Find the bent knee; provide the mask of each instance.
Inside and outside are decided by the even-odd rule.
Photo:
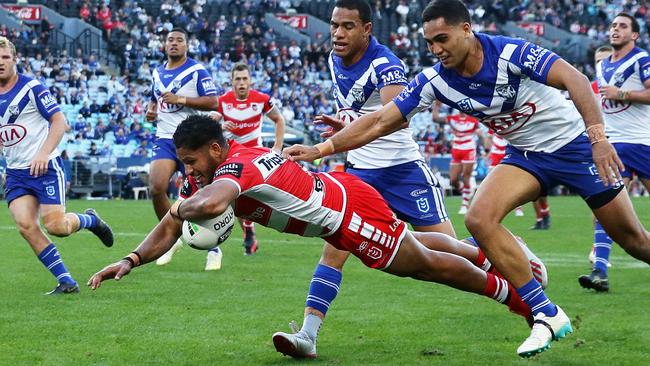
[[[64,237],[70,235],[70,229],[68,223],[63,219],[61,220],[55,220],[49,221],[44,223],[44,227],[48,234],[59,237]]]
[[[39,225],[35,222],[31,221],[18,221],[17,220],[16,225],[21,235],[25,236],[35,232],[39,231],[40,229]]]

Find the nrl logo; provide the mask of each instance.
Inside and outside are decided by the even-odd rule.
[[[502,85],[497,85],[496,87],[496,93],[507,101],[513,101],[516,96],[515,88],[508,84],[504,84]]]
[[[465,98],[457,103],[459,110],[460,110],[465,113],[468,114],[472,113],[474,110],[472,106],[471,100],[469,98]]]

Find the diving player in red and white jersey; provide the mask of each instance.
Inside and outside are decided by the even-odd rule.
[[[245,64],[241,63],[234,66],[231,75],[233,89],[218,98],[217,112],[212,115],[217,121],[221,121],[224,128],[226,137],[248,147],[262,146],[262,122],[265,114],[275,124],[275,141],[272,149],[279,153],[282,149],[284,138],[285,122],[281,113],[273,104],[269,95],[258,91],[251,88],[251,76],[249,67]],[[245,254],[250,255],[256,252],[258,246],[253,221],[238,219],[245,236],[244,240]]]
[[[473,192],[471,181],[472,174],[474,170],[476,162],[476,151],[477,147],[475,137],[477,134],[482,139],[482,132],[479,128],[479,120],[462,112],[449,114],[444,118],[438,114],[439,108],[434,107],[432,111],[432,118],[436,121],[443,121],[450,125],[453,134],[452,147],[451,151],[452,159],[450,163],[450,182],[453,187],[462,192],[462,203],[458,213],[464,215],[467,211]],[[440,102],[435,104],[440,107]]]
[[[207,116],[192,115],[179,125],[174,135],[174,144],[189,177],[182,188],[187,199],[177,201],[163,219],[134,251],[118,262],[110,265],[93,275],[87,285],[96,290],[104,280],[121,278],[137,266],[152,261],[169,249],[180,235],[183,220],[198,220],[218,216],[230,205],[234,206],[235,214],[283,232],[309,237],[320,237],[340,250],[348,251],[359,258],[366,266],[399,276],[440,283],[462,290],[490,297],[508,306],[510,310],[532,321],[530,307],[526,306],[511,285],[494,272],[489,263],[481,267],[473,264],[484,258],[481,250],[441,233],[410,233],[405,223],[397,218],[377,191],[359,178],[347,173],[311,173],[297,163],[287,160],[275,151],[262,147],[245,147],[233,141],[226,142],[219,124],[206,123]],[[315,353],[304,356],[315,357]]]

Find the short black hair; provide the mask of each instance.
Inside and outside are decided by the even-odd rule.
[[[182,33],[184,35],[186,42],[188,39],[188,32],[183,28],[179,27],[175,27],[166,34],[169,35],[169,33],[174,32]]]
[[[599,46],[594,52],[594,54],[602,52],[612,52],[614,51],[612,46],[610,45],[601,45],[603,46]]]
[[[365,0],[337,0],[334,7],[341,8],[352,10],[357,10],[359,14],[360,19],[363,24],[368,23],[372,21],[371,17],[372,11],[369,3]]]
[[[197,150],[209,143],[216,142],[221,146],[225,146],[226,142],[221,125],[209,116],[201,114],[197,114],[189,116],[178,125],[173,136],[173,142],[176,148],[185,148],[191,150]]]
[[[638,33],[640,32],[640,26],[636,18],[629,14],[625,12],[620,12],[614,17],[625,17],[631,20],[632,31]]]
[[[424,8],[422,15],[422,23],[434,20],[442,17],[447,25],[457,25],[461,23],[471,23],[471,19],[469,11],[464,3],[459,0],[433,0]]]

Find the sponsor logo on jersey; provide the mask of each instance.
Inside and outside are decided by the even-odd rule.
[[[202,86],[204,90],[205,91],[212,90],[216,90],[216,87],[213,81],[211,80],[206,80],[202,81]]]
[[[645,67],[642,72],[643,77],[645,78],[649,78],[650,76],[650,65],[649,67]]]
[[[286,160],[280,155],[274,152],[271,152],[258,157],[253,162],[262,175],[264,179],[265,179],[278,169]]]
[[[257,112],[258,106],[257,104],[251,104],[251,107],[253,111]]]
[[[363,241],[358,247],[357,249],[359,252],[363,252],[367,247],[369,243],[367,241]]]
[[[50,185],[46,187],[46,194],[49,196],[53,196],[55,195],[55,191],[54,187]]]
[[[335,99],[335,101],[338,97],[338,88],[336,84],[335,83],[332,87],[331,92],[333,99]]]
[[[399,101],[403,101],[410,97],[411,93],[413,92],[414,88],[413,86],[407,85],[398,96]]]
[[[470,98],[465,98],[457,103],[458,106],[461,111],[468,114],[472,113],[474,110]]]
[[[613,81],[615,86],[619,88],[622,86],[625,81],[625,77],[624,77],[623,73],[615,73],[612,77],[612,81]]]
[[[514,87],[509,84],[500,84],[502,85],[497,85],[495,89],[498,95],[505,99],[506,102],[511,102],[515,100],[516,94]]]
[[[501,135],[506,135],[518,130],[519,129],[528,122],[535,113],[537,109],[536,104],[529,102],[524,104],[519,108],[506,113],[486,117],[481,120],[482,123],[492,130]]]
[[[162,78],[166,79],[170,78],[174,76],[173,74],[166,74],[162,76],[164,77]]]
[[[0,126],[0,139],[5,147],[10,147],[15,145],[22,141],[26,137],[27,132],[24,126],[15,124],[7,124],[9,125]]]
[[[469,85],[469,89],[474,90],[475,90],[479,89],[482,85],[483,84],[479,83],[474,82]]]
[[[544,57],[549,51],[539,46],[528,43],[527,46],[530,46],[525,54],[526,61],[523,62],[523,66],[533,71],[539,75],[541,75],[541,70],[537,70],[539,64],[544,58]]]
[[[382,83],[389,85],[392,84],[402,83],[406,82],[406,79],[403,72],[400,70],[394,70],[386,73],[380,76],[381,80],[382,78]]]
[[[40,99],[41,102],[46,109],[51,107],[55,105],[56,103],[56,99],[48,92],[41,96]]]
[[[418,208],[419,211],[422,212],[428,212],[430,208],[428,199],[426,197],[422,197],[416,201]]]
[[[337,77],[338,78],[342,80],[346,80],[349,79],[348,77],[343,74],[338,74]]]
[[[240,163],[229,163],[219,167],[216,171],[214,175],[214,178],[225,175],[232,175],[238,178],[241,178],[244,166]]]
[[[425,194],[429,191],[426,189],[417,189],[412,191],[411,190],[410,195],[413,197],[418,197],[423,194]]]
[[[374,260],[380,259],[382,257],[383,253],[381,249],[375,247],[371,247],[368,249],[367,256],[370,258]]]
[[[631,102],[627,101],[608,99],[601,95],[601,107],[604,114],[612,114],[619,113],[626,110],[631,106]]]

